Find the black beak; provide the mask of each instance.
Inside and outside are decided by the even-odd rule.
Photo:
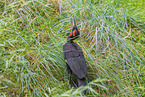
[[[73,15],[72,25],[73,23],[73,28],[77,28],[75,17]]]

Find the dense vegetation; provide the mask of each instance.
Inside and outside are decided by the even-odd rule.
[[[145,33],[145,17],[145,0],[1,0],[0,3],[0,96],[47,96],[82,96],[81,91],[87,88],[87,96],[132,96],[130,97],[136,96],[140,97],[145,95]],[[79,39],[75,41],[81,46],[84,52],[87,63],[88,72],[87,73],[87,80],[88,84],[86,87],[74,88],[69,87],[68,78],[65,61],[63,55],[62,49],[67,40],[67,36],[72,28],[71,19],[74,14],[81,34]]]

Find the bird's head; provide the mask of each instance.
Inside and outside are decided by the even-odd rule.
[[[74,22],[72,19],[73,26],[72,30],[69,34],[68,39],[68,41],[73,42],[73,40],[74,40],[79,37],[79,33],[80,34],[77,28],[76,22],[74,17]]]

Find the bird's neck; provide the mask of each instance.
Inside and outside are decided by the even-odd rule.
[[[74,43],[74,41],[72,40],[67,41],[70,43]]]

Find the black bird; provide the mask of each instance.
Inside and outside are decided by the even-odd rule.
[[[69,34],[67,42],[63,47],[64,58],[66,59],[67,69],[69,76],[69,81],[73,81],[72,84],[73,82],[74,86],[85,86],[86,84],[86,79],[85,79],[87,72],[87,67],[85,58],[83,52],[81,48],[78,44],[73,42],[76,38],[78,38],[80,33],[79,32],[77,28],[76,22],[74,17],[74,19],[73,26],[72,32],[69,33],[71,34]],[[71,74],[74,74],[76,76],[77,82],[76,82],[78,84],[75,84],[75,83],[72,79],[70,79]],[[86,94],[86,91],[83,91],[84,94]]]

